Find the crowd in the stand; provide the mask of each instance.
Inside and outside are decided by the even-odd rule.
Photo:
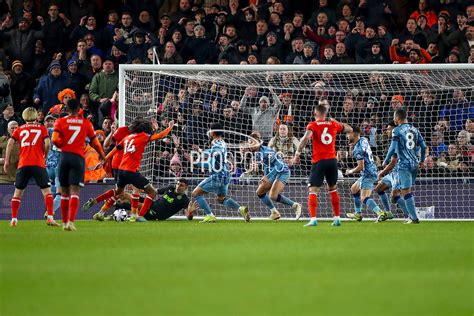
[[[0,151],[3,158],[8,137],[22,123],[21,114],[26,107],[36,107],[40,121],[50,128],[65,109],[64,105],[70,97],[79,99],[84,117],[91,120],[106,149],[111,150],[114,145],[111,135],[117,124],[118,110],[118,64],[176,63],[191,64],[217,63],[222,64],[299,64],[474,63],[474,5],[472,1],[448,0],[423,0],[407,2],[392,0],[303,0],[297,1],[279,0],[179,0],[130,0],[118,2],[100,0],[14,1],[0,0]],[[174,118],[180,125],[172,136],[160,144],[155,159],[157,175],[177,177],[190,173],[190,151],[204,148],[207,144],[205,133],[210,120],[220,120],[226,129],[237,130],[246,134],[258,129],[264,141],[288,157],[293,154],[305,125],[311,118],[311,102],[285,88],[285,82],[299,80],[291,74],[283,75],[279,88],[238,90],[220,83],[187,81],[161,95],[159,103],[150,108],[160,124]],[[474,107],[472,91],[459,89],[441,93],[430,88],[416,92],[383,93],[384,77],[375,73],[366,80],[380,87],[381,92],[370,95],[349,91],[344,94],[331,95],[324,88],[333,78],[323,78],[315,83],[315,94],[309,97],[328,102],[333,109],[332,116],[344,122],[361,125],[380,160],[388,143],[388,136],[383,132],[391,111],[399,107],[407,108],[430,144],[430,154],[420,170],[424,175],[471,175],[474,156],[471,140],[474,135]],[[89,145],[85,150],[89,180],[96,181],[106,177],[96,153]],[[0,171],[0,182],[14,181],[16,155],[12,155],[11,172]],[[351,163],[350,150],[342,139],[339,156],[341,165]],[[306,172],[306,163],[294,172]],[[243,175],[253,174],[251,167]],[[148,98],[144,92],[139,98]]]

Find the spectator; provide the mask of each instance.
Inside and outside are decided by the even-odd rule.
[[[364,63],[369,64],[386,64],[388,61],[382,50],[380,42],[373,42],[371,47],[371,51],[367,56]]]
[[[408,55],[408,57],[401,56],[397,52],[396,46],[398,43],[398,39],[394,39],[390,48],[390,59],[395,62],[400,63],[431,63],[431,57],[429,53],[425,49],[421,48],[419,44],[414,44],[412,40],[405,41],[405,51]]]
[[[183,62],[181,55],[177,52],[175,44],[171,41],[170,41],[166,43],[165,48],[163,52],[159,54],[160,63],[163,64],[182,64]]]
[[[284,124],[280,124],[278,128],[278,133],[269,141],[268,146],[273,149],[278,153],[280,153],[287,163],[294,155],[299,145],[299,140],[295,137],[293,135],[288,125]]]
[[[38,106],[40,106],[43,112],[47,113],[52,106],[58,103],[57,94],[62,90],[66,88],[68,83],[67,78],[62,72],[61,65],[57,60],[53,60],[48,68],[48,74],[40,78],[39,82],[34,91],[33,98],[34,103]]]
[[[11,95],[12,103],[15,108],[15,112],[20,113],[27,107],[31,106],[33,91],[35,87],[35,82],[33,77],[27,73],[23,71],[23,64],[18,59],[12,63],[12,79],[10,89],[11,87]]]
[[[9,78],[6,76],[3,70],[0,65],[0,108],[2,108],[7,104],[12,104],[12,97]]]
[[[21,124],[24,122],[15,114],[13,105],[8,103],[5,103],[1,109],[2,110],[2,114],[0,116],[0,136],[3,136],[8,135],[8,124],[13,121],[17,122],[17,123]]]
[[[179,7],[177,11],[171,15],[171,18],[172,22],[182,24],[183,18],[190,19],[192,19],[194,14],[193,15],[191,4],[192,3],[188,0],[180,0],[179,3]]]
[[[431,28],[437,23],[437,15],[435,11],[431,9],[429,5],[426,0],[419,0],[418,9],[415,11],[411,13],[410,18],[417,20],[419,16],[424,16],[427,20],[426,24]]]
[[[58,52],[64,51],[64,48],[69,47],[67,41],[69,33],[72,31],[72,22],[64,14],[64,9],[62,14],[60,13],[58,4],[50,4],[48,10],[48,14],[44,19],[42,16],[38,16],[42,29],[44,37],[44,43],[47,55],[51,56],[55,53],[60,53]]]
[[[316,26],[323,26],[329,22],[334,23],[335,23],[336,19],[336,11],[328,6],[328,1],[326,0],[319,0],[319,4],[318,9],[314,11],[312,15],[310,20],[310,24]]]
[[[96,109],[90,105],[90,99],[89,94],[85,93],[83,93],[80,97],[80,101],[81,107],[84,112],[84,117],[90,121],[91,121],[95,129],[99,128],[98,127],[98,117],[99,119],[98,113]]]
[[[286,63],[289,64],[293,64],[295,58],[303,55],[304,43],[304,38],[300,37],[298,37],[292,40],[292,52],[288,54],[288,56],[286,58]]]
[[[314,44],[310,42],[306,42],[303,46],[303,55],[295,57],[293,63],[296,64],[310,64],[312,59],[314,58],[318,59],[317,58],[315,54]]]
[[[0,38],[9,43],[8,48],[6,51],[11,60],[19,60],[29,69],[33,65],[34,49],[35,43],[37,39],[42,39],[44,35],[43,31],[36,31],[31,29],[31,21],[25,18],[21,18],[18,22],[18,28],[6,31],[4,31],[4,23],[0,27]]]
[[[131,43],[127,43],[126,37],[122,37],[116,41],[112,44],[125,53],[127,57],[127,62],[130,63],[133,61],[138,60],[142,63],[144,62],[147,55],[147,50],[152,47],[151,43],[147,43],[145,39],[145,31],[138,29],[131,34],[133,39]]]
[[[191,37],[187,39],[184,45],[183,52],[183,60],[188,63],[190,62],[200,64],[209,63],[213,63],[216,61],[217,53],[216,48],[209,40],[205,38],[205,28],[201,25],[197,25],[194,29],[194,33],[195,37]]]
[[[225,34],[223,34],[219,36],[218,45],[218,51],[219,53],[218,60],[225,59],[230,63],[232,64],[236,64],[239,62],[237,54],[238,54],[236,48],[230,42],[229,37]]]
[[[77,98],[76,97],[75,91],[68,88],[66,88],[58,93],[58,99],[60,103],[54,106],[49,110],[49,114],[55,115],[57,117],[61,116],[60,115],[60,114],[67,113],[66,105],[69,100]]]
[[[335,58],[335,49],[333,45],[329,44],[324,47],[324,51],[323,56],[321,60],[321,64],[337,64],[339,59]]]
[[[65,74],[67,82],[67,86],[73,90],[77,95],[81,95],[84,91],[87,84],[88,83],[86,78],[82,74],[78,73],[78,66],[76,60],[72,59],[70,59],[67,63],[67,72],[65,72]]]
[[[3,134],[0,137],[0,183],[14,183],[18,167],[19,155],[19,143],[14,143],[12,151],[10,155],[9,167],[6,173],[5,173],[4,169],[6,149],[8,141],[14,132],[19,126],[18,122],[12,120],[8,123],[7,130],[7,134]]]
[[[91,15],[87,16],[83,16],[80,20],[79,24],[74,28],[70,34],[70,38],[73,42],[77,42],[78,40],[86,37],[86,35],[90,35],[89,40],[93,39],[94,45],[97,45],[98,48],[102,50],[102,49],[106,48],[110,41],[106,32],[102,29],[97,29],[97,22],[95,17]]]
[[[273,126],[275,120],[276,114],[280,109],[282,104],[278,96],[270,86],[269,90],[272,96],[273,100],[273,105],[270,105],[270,101],[268,97],[264,96],[260,97],[258,102],[259,106],[254,108],[248,101],[251,94],[248,88],[246,89],[244,94],[240,102],[242,110],[247,110],[250,114],[252,118],[253,131],[259,131],[265,144],[269,141],[272,136]]]
[[[277,34],[273,32],[268,32],[266,38],[266,45],[261,48],[261,50],[260,57],[262,62],[267,60],[269,57],[274,56],[281,60],[281,45],[278,43]]]
[[[337,59],[338,63],[343,64],[352,64],[354,63],[354,59],[348,55],[346,51],[346,47],[344,43],[342,42],[340,42],[336,44],[335,48],[336,54],[335,58]]]
[[[91,81],[89,93],[91,100],[99,104],[103,107],[107,104],[104,103],[109,102],[117,88],[118,82],[118,73],[114,69],[113,63],[110,59],[106,59],[103,64],[103,70],[100,72],[95,74]]]
[[[444,154],[448,152],[448,147],[445,143],[444,141],[444,137],[443,133],[436,131],[432,133],[431,138],[431,142],[430,151],[433,157],[437,158]]]
[[[439,51],[437,43],[433,42],[430,42],[426,51],[428,52],[432,59],[432,63],[442,63],[443,61],[440,55],[439,56]]]
[[[99,155],[95,149],[88,144],[86,144],[84,150],[84,165],[85,169],[84,178],[85,183],[95,183],[105,178],[106,173],[100,160]]]
[[[471,143],[471,136],[469,132],[465,130],[462,130],[458,133],[457,138],[457,142],[458,148],[462,157],[467,157],[472,158],[474,155],[474,149]]]
[[[474,106],[465,98],[464,91],[460,89],[454,89],[452,97],[452,102],[443,107],[440,113],[440,119],[447,119],[450,123],[450,130],[454,132],[458,132],[463,129],[464,122],[468,119],[474,119]]]

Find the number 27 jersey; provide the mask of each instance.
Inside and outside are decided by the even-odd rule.
[[[336,149],[335,145],[336,141],[336,135],[342,132],[344,128],[342,124],[337,122],[333,120],[322,120],[318,119],[307,124],[307,130],[312,131],[312,164],[316,163],[321,160],[336,159]]]
[[[18,168],[25,166],[36,166],[40,167],[45,168],[45,162],[44,139],[49,137],[47,130],[44,125],[33,123],[28,123],[23,125],[16,129],[12,136],[15,141],[19,142],[20,148],[20,154]]]

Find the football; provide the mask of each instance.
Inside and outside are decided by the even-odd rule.
[[[126,221],[129,217],[129,216],[126,210],[124,209],[118,209],[114,211],[113,215],[113,219],[118,222]]]

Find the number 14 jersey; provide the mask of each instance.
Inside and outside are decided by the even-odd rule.
[[[322,120],[318,119],[308,124],[307,129],[308,130],[312,131],[312,164],[316,163],[321,160],[336,159],[336,149],[335,145],[336,141],[336,135],[344,130],[344,126],[336,121],[332,120]]]
[[[137,172],[139,169],[143,154],[147,145],[150,140],[150,135],[146,133],[142,132],[143,133],[133,134],[129,135],[124,138],[119,145],[118,149],[123,151],[123,157],[120,164],[119,169],[131,172]]]

